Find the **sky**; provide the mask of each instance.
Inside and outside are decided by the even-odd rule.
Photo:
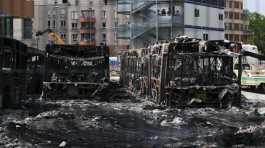
[[[250,10],[252,12],[258,12],[264,15],[265,15],[265,0],[244,0],[244,8]]]

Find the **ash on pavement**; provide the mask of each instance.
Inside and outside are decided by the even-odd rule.
[[[264,98],[258,100],[254,97],[256,94],[243,93],[246,99],[242,108],[238,108],[234,107],[230,109],[196,108],[179,109],[167,108],[162,108],[139,97],[133,97],[126,92],[126,89],[122,88],[117,85],[113,85],[93,99],[87,100],[67,100],[30,102],[26,104],[24,110],[7,110],[1,111],[0,130],[0,147],[30,147],[50,148],[65,147],[83,148],[90,147],[112,147],[116,148],[121,147],[190,147],[261,147],[265,146],[265,110],[262,105]]]

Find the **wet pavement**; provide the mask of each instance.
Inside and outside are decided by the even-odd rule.
[[[258,100],[255,93],[244,92],[245,98],[243,102],[242,108],[221,109],[205,108],[187,108],[185,109],[163,108],[156,105],[139,97],[135,98],[126,93],[126,89],[114,87],[106,93],[113,95],[102,94],[91,100],[76,100],[42,101],[32,102],[25,105],[23,110],[5,110],[0,112],[0,147],[20,147],[33,148],[37,147],[44,148],[71,147],[75,148],[100,147],[112,147],[117,148],[122,147],[132,147],[157,148],[164,147],[168,148],[177,147],[203,147],[207,148],[222,147],[265,147],[265,107],[265,99],[264,95],[260,95]]]

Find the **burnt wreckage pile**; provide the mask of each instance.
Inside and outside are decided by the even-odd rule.
[[[104,45],[100,46],[90,46],[68,45],[47,45],[46,52],[34,48],[28,47],[21,42],[10,38],[0,37],[0,108],[10,108],[19,107],[20,103],[28,98],[37,98],[41,95],[44,97],[53,99],[60,98],[87,98],[94,95],[108,84],[109,78],[109,54],[108,47]]]
[[[44,97],[53,99],[60,98],[87,98],[95,95],[98,91],[104,87],[105,83],[109,81],[109,54],[108,49],[105,45],[99,46],[90,46],[68,45],[48,45],[46,49],[45,72],[44,76],[43,89],[43,93]]]
[[[0,37],[0,108],[5,108],[16,107],[19,105],[20,101],[21,98],[25,98],[26,94],[26,74],[27,50],[27,46],[24,44],[16,40],[11,39],[2,37]]]
[[[236,50],[241,48],[240,45],[223,41],[202,41],[198,39],[181,37],[170,43],[158,44],[146,49],[135,49],[125,53],[122,57],[121,62],[121,83],[129,88],[133,92],[148,97],[153,101],[160,104],[181,107],[197,105],[204,105],[216,107],[227,107],[233,105],[238,105],[240,102],[240,81],[235,76],[233,69],[233,56],[230,56],[231,50]]]

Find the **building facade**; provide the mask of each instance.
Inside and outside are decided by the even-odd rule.
[[[146,0],[148,1],[136,0],[132,1],[128,0],[117,0],[117,13],[120,15],[118,19],[118,39],[126,39],[130,40],[130,48],[138,48],[148,46],[148,44],[153,43],[157,41],[173,39],[177,35],[183,34],[183,3],[179,0]],[[127,22],[120,18],[124,17],[127,16]]]
[[[18,17],[33,17],[33,0],[0,0],[0,15],[2,14]]]
[[[223,40],[224,38],[224,0],[185,0],[184,3],[184,35],[201,39],[206,40]]]
[[[0,3],[0,36],[2,36],[16,39],[23,42],[28,45],[31,46],[33,42],[32,41],[32,19],[34,14],[33,11],[33,1],[31,0],[1,0]]]
[[[130,48],[138,48],[146,46],[151,43],[154,43],[158,41],[171,40],[180,35],[186,35],[192,37],[199,38],[207,40],[219,40],[224,39],[224,0],[146,0],[148,1],[136,0],[132,1],[128,0],[117,0],[117,10],[118,14],[127,15],[129,19],[128,18],[128,22],[119,23],[118,32],[118,39],[126,39],[130,40]]]
[[[243,10],[243,0],[226,0],[225,14],[225,39],[233,41],[241,42],[246,43],[251,43],[252,41],[253,34],[250,30],[249,32],[249,22],[247,14],[245,10]]]
[[[40,0],[35,2],[34,31],[42,31],[46,29],[50,29],[57,33],[65,42],[65,44],[95,45],[99,45],[103,43],[111,47],[114,46],[115,40],[114,28],[115,20],[115,10],[114,6],[110,0]],[[48,35],[44,35],[35,40],[38,42],[38,48],[45,49],[46,44],[50,44],[51,40]]]

